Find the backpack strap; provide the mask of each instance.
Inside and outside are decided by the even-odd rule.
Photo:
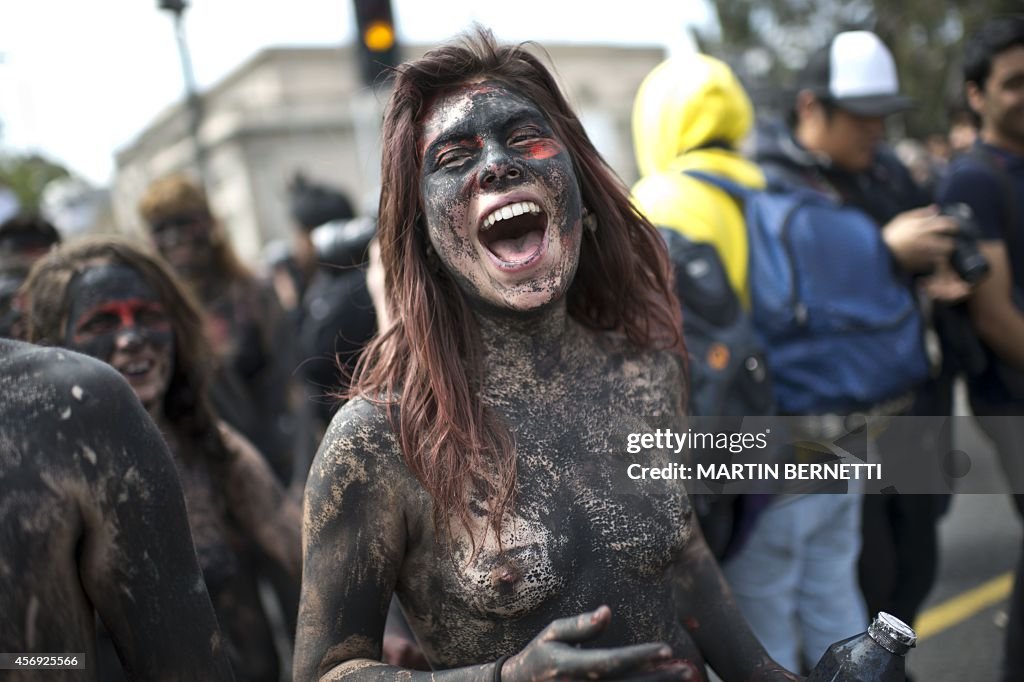
[[[686,170],[682,173],[690,176],[717,187],[727,193],[735,199],[742,203],[753,190],[725,177],[697,170]]]
[[[783,184],[770,185],[761,189],[746,186],[723,176],[696,170],[684,170],[683,173],[719,188],[724,191],[736,200],[742,209],[747,199],[765,193],[777,193],[789,195],[801,201],[822,205],[827,205],[837,208],[845,208],[832,198],[820,191],[809,187]]]

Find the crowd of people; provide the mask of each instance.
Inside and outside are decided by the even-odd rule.
[[[671,238],[711,245],[736,303],[763,347],[778,415],[793,417],[806,438],[821,437],[836,410],[881,415],[951,415],[954,381],[965,378],[972,410],[997,449],[1019,512],[1024,516],[1024,461],[1019,454],[1024,400],[1024,118],[1024,15],[995,18],[966,40],[964,86],[972,141],[957,124],[947,141],[887,148],[885,119],[909,109],[890,50],[871,31],[840,32],[806,61],[787,121],[761,120],[729,65],[703,54],[672,58],[651,72],[636,95],[633,124],[640,180],[628,190],[599,155],[547,67],[526,47],[501,45],[483,28],[397,68],[383,124],[380,210],[373,220],[358,218],[344,192],[297,173],[287,188],[293,222],[292,246],[260,275],[241,262],[199,184],[180,174],[154,181],[139,203],[144,238],[94,236],[62,244],[59,230],[38,215],[18,215],[0,225],[0,609],[0,651],[81,653],[95,680],[321,680],[350,678],[494,680],[579,679],[707,680],[709,667],[723,680],[797,680],[812,669],[830,644],[864,631],[878,610],[913,623],[936,577],[938,520],[949,505],[949,495],[863,495],[855,485],[841,493],[764,496],[736,507],[728,553],[704,539],[702,514],[679,480],[625,480],[622,435],[646,430],[650,418],[685,429],[694,378]],[[767,196],[808,196],[828,230],[792,231],[808,253],[833,252],[842,263],[797,271],[794,280],[828,277],[839,293],[819,306],[809,296],[786,328],[766,291],[750,205]],[[1003,681],[1024,680],[1024,552],[1009,609]],[[832,328],[831,311],[877,307],[900,311],[898,324]],[[946,208],[957,203],[972,208],[980,266],[967,270],[958,258],[963,221]],[[37,679],[74,679],[81,671],[49,672]],[[830,358],[836,372],[810,370]],[[650,450],[652,467],[670,453]],[[926,332],[941,342],[929,353]]]

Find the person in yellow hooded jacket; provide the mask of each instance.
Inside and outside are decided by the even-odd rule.
[[[724,265],[731,284],[745,308],[749,309],[750,296],[747,278],[748,249],[746,228],[742,210],[727,193],[684,172],[692,170],[723,176],[748,187],[764,188],[765,180],[759,168],[740,154],[737,147],[750,131],[754,120],[754,111],[750,100],[736,76],[724,62],[701,53],[668,59],[655,68],[642,82],[635,100],[632,119],[635,154],[641,178],[632,189],[633,201],[653,224],[676,230],[692,241],[708,243],[715,247]]]

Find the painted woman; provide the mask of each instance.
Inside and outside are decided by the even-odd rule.
[[[103,360],[121,373],[156,423],[172,454],[185,496],[186,507],[200,566],[223,634],[236,679],[277,681],[280,668],[270,621],[259,596],[257,566],[268,561],[298,583],[301,559],[298,506],[286,493],[261,455],[240,435],[218,419],[207,398],[206,381],[211,354],[202,335],[199,310],[159,257],[125,240],[108,237],[79,242],[60,248],[35,265],[24,287],[29,340],[66,347]]]
[[[378,662],[389,599],[396,594],[437,678],[524,682],[537,679],[705,679],[707,663],[725,680],[796,679],[768,658],[739,615],[698,528],[684,488],[677,482],[628,480],[625,435],[651,427],[648,418],[683,419],[685,387],[679,317],[661,237],[629,204],[626,191],[600,158],[546,68],[525,49],[499,46],[484,31],[399,67],[384,124],[379,236],[390,324],[364,356],[350,400],[334,419],[310,473],[305,499],[303,583],[295,664],[295,680],[394,679],[420,675]],[[664,452],[642,455],[658,462]]]

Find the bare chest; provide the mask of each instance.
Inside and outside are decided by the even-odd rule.
[[[624,434],[641,423],[614,410],[604,410],[581,420],[563,414],[521,423],[515,435],[517,448],[517,482],[515,507],[502,524],[500,540],[487,525],[488,500],[473,499],[475,527],[471,530],[455,526],[450,552],[430,534],[428,541],[414,543],[402,576],[403,603],[412,609],[460,626],[442,633],[437,648],[446,651],[471,641],[485,631],[489,638],[517,637],[510,620],[522,625],[527,639],[551,619],[592,608],[596,594],[613,601],[628,594],[638,600],[669,600],[666,576],[692,534],[692,509],[684,488],[678,481],[632,480],[626,473],[633,457],[626,452]]]

